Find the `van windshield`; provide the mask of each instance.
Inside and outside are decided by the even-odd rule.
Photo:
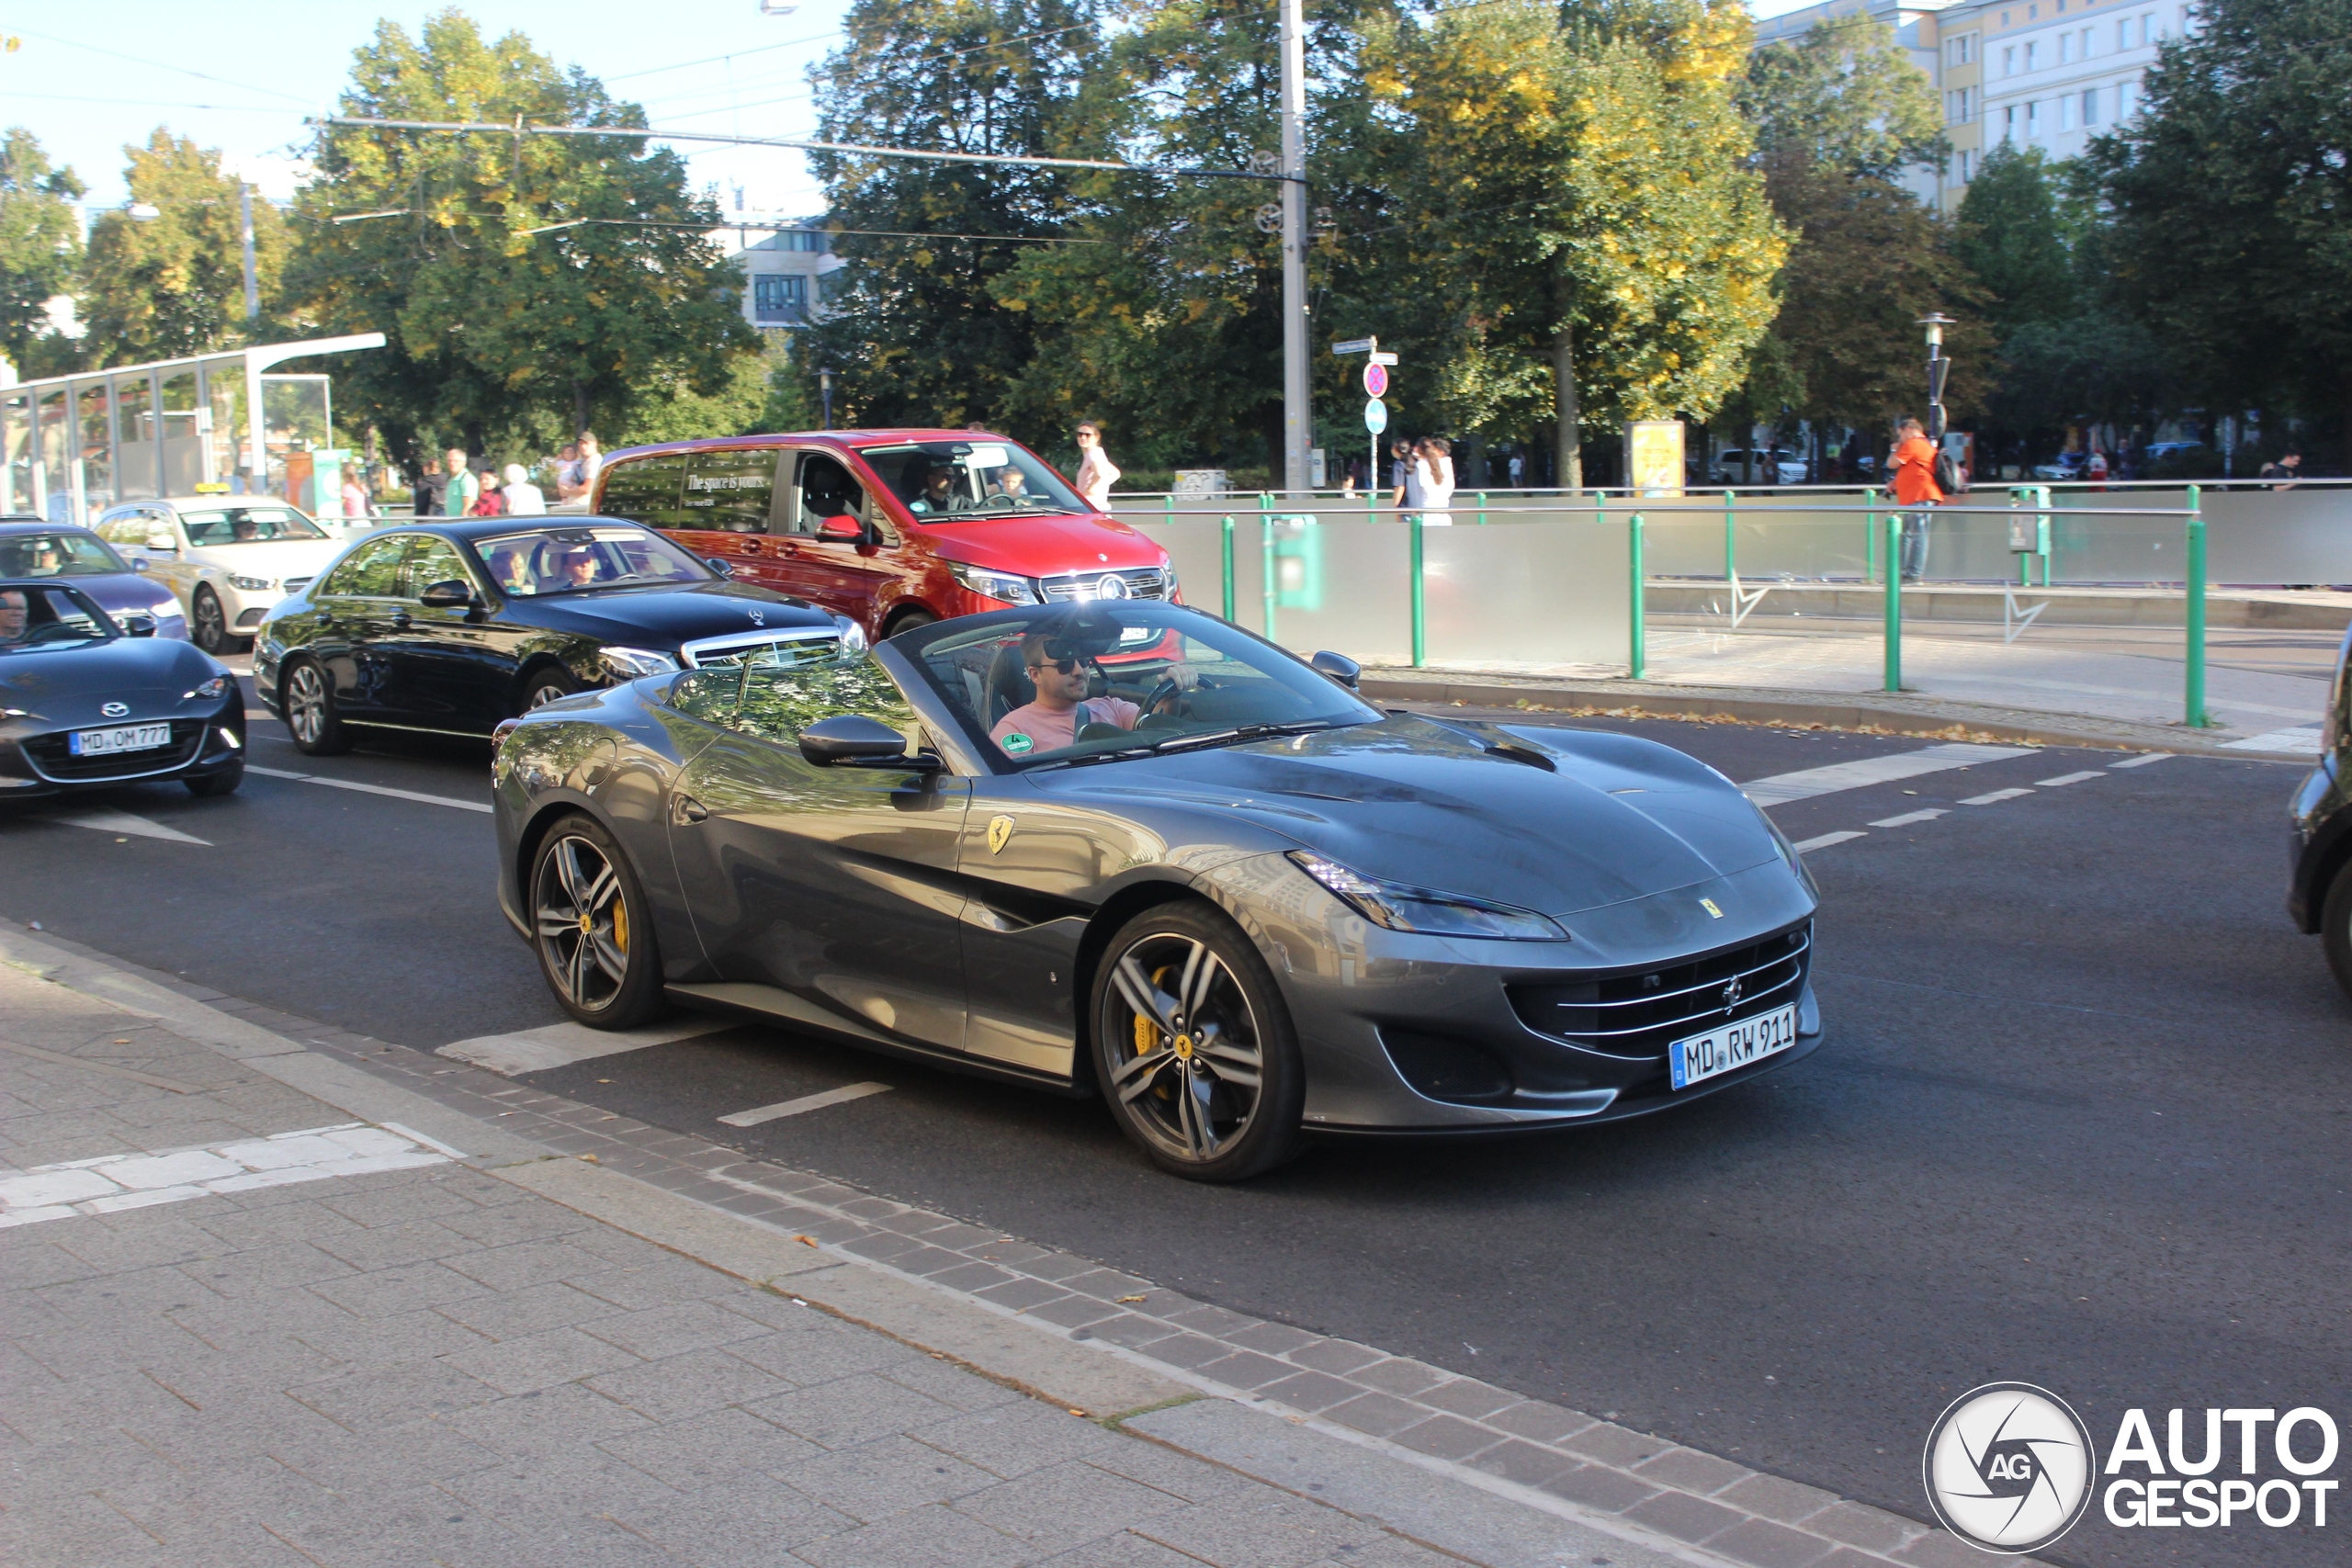
[[[976,434],[973,438],[863,447],[857,453],[912,514],[928,522],[951,522],[1017,514],[1083,513],[1091,510],[1037,457],[1008,441]]]

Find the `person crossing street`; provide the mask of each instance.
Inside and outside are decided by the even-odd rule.
[[[1903,512],[1900,565],[1902,581],[1917,581],[1924,576],[1928,559],[1931,509],[1946,498],[1935,477],[1936,448],[1927,438],[1920,421],[1907,417],[1898,423],[1893,458],[1895,498]]]

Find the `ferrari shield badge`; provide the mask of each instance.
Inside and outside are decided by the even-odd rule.
[[[1724,918],[1722,909],[1711,899],[1702,897],[1698,901],[1712,918],[1718,919]]]
[[[1012,836],[1015,826],[1015,818],[1006,815],[998,815],[989,821],[987,832],[987,841],[989,853],[993,855],[1001,852]]]

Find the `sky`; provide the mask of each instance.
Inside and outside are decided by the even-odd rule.
[[[85,204],[97,209],[123,203],[123,144],[143,141],[158,124],[224,153],[224,164],[277,201],[288,199],[300,180],[305,117],[331,111],[349,72],[352,50],[370,40],[380,19],[415,32],[438,5],[386,6],[382,0],[90,0],[65,6],[0,0],[0,32],[22,39],[17,51],[0,54],[0,124],[30,128],[56,163],[69,164],[90,188]],[[462,6],[488,35],[518,29],[561,65],[578,64],[603,79],[615,96],[642,103],[650,125],[766,136],[807,135],[813,128],[808,70],[834,47],[849,0],[804,0],[787,15],[764,15],[757,0],[469,0]],[[792,150],[683,146],[695,180],[717,187],[722,209],[800,216],[821,211],[821,190]],[[1809,0],[1751,0],[1758,17],[1777,16]]]

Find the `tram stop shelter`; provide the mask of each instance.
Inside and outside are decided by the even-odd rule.
[[[322,374],[271,374],[273,367],[288,362],[383,346],[384,334],[370,333],[243,348],[0,387],[0,515],[29,513],[84,525],[118,502],[202,493],[270,494],[289,499],[288,470],[308,468],[305,453],[333,447],[330,378]]]

